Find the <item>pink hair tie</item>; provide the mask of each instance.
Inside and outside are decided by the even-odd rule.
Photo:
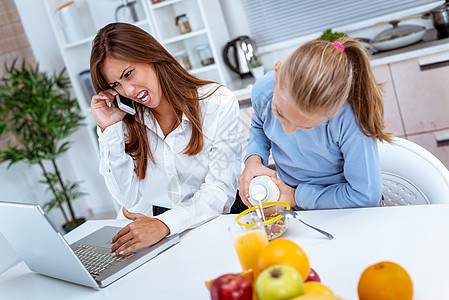
[[[331,44],[336,47],[336,48],[342,52],[343,52],[345,48],[344,47],[342,44],[337,41]]]

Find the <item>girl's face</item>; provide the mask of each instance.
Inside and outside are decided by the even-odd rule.
[[[284,131],[288,134],[294,133],[297,129],[304,130],[309,130],[314,128],[318,126],[328,119],[327,115],[320,113],[310,113],[302,112],[293,102],[283,95],[283,93],[279,92],[277,87],[276,87],[273,94],[272,104],[271,104],[273,113],[280,121]]]
[[[154,108],[158,107],[162,99],[162,91],[155,71],[153,66],[146,63],[139,63],[122,60],[110,56],[106,58],[102,71],[102,74],[109,86],[117,91],[122,96],[129,98],[150,108]]]

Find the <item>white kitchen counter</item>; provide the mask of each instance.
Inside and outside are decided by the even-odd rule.
[[[382,52],[372,55],[371,66],[377,66],[401,61],[440,53],[440,52],[449,51],[449,38],[445,39],[437,40],[425,43],[420,43],[394,50]]]

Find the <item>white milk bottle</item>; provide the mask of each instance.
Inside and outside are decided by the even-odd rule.
[[[258,205],[264,202],[279,201],[280,192],[278,186],[273,182],[269,176],[263,175],[262,176],[258,176],[252,179],[249,186],[249,202],[254,206]]]

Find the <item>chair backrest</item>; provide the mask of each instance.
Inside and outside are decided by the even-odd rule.
[[[381,168],[383,185],[382,192],[384,199],[380,204],[384,206],[422,204],[449,203],[449,171],[437,158],[424,148],[408,140],[401,138],[394,138],[393,143],[378,143],[380,163]]]

